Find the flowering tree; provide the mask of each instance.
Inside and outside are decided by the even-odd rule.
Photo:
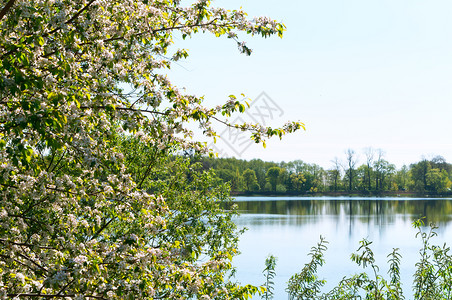
[[[237,235],[231,219],[233,211],[224,211],[223,204],[229,201],[227,188],[214,182],[208,172],[202,172],[194,165],[173,155],[184,149],[193,149],[201,154],[210,151],[192,137],[193,133],[184,126],[189,120],[198,122],[206,136],[215,137],[212,121],[250,131],[252,139],[258,142],[303,128],[300,122],[288,123],[281,128],[267,128],[254,124],[229,124],[225,118],[235,111],[243,112],[245,105],[232,96],[221,106],[210,108],[203,106],[201,98],[180,93],[163,74],[171,63],[189,55],[184,49],[171,49],[174,33],[186,38],[199,31],[227,36],[237,43],[241,52],[249,55],[251,51],[235,34],[240,31],[265,37],[283,33],[283,25],[265,17],[248,19],[242,10],[229,11],[211,6],[210,1],[201,0],[185,8],[177,0],[35,0],[0,0],[0,283],[0,298],[147,299],[241,299],[258,290],[254,286],[242,286],[227,279],[226,275],[231,269],[231,258],[236,253]]]

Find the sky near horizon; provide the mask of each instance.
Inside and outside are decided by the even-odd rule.
[[[442,156],[452,164],[452,84],[452,1],[381,0],[375,1],[351,0],[321,0],[317,1],[295,0],[270,1],[266,0],[218,0],[212,4],[232,9],[243,7],[250,17],[265,15],[282,22],[288,27],[282,39],[275,37],[266,39],[240,35],[254,51],[250,57],[240,54],[234,41],[225,37],[217,38],[207,34],[199,34],[188,40],[176,39],[175,46],[189,49],[189,59],[174,64],[168,76],[178,87],[185,87],[187,93],[205,97],[207,105],[217,105],[226,101],[228,95],[243,93],[257,104],[273,103],[273,114],[264,121],[271,125],[282,125],[288,120],[300,120],[306,124],[306,131],[287,136],[281,141],[275,138],[268,142],[266,149],[259,145],[249,145],[233,139],[219,127],[219,132],[227,143],[217,143],[217,149],[226,155],[244,159],[258,158],[270,161],[302,160],[329,168],[334,158],[345,160],[345,151],[350,148],[357,152],[360,164],[365,160],[364,149],[370,147],[383,150],[387,160],[398,167],[418,161],[423,157]],[[241,119],[248,120],[246,115]]]

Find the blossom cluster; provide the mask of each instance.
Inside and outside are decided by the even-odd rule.
[[[242,52],[252,53],[235,33],[241,31],[266,37],[274,34],[283,35],[284,25],[265,17],[248,19],[242,10],[231,11],[211,6],[210,1],[200,0],[185,8],[178,1],[96,0],[2,0],[0,6],[0,296],[4,299],[21,298],[64,297],[78,299],[120,299],[129,298],[152,299],[186,299],[192,297],[203,299],[240,299],[255,291],[252,287],[242,287],[225,280],[238,239],[230,215],[220,205],[227,197],[224,188],[213,182],[209,174],[186,176],[195,172],[184,162],[174,163],[172,156],[182,150],[193,149],[200,153],[209,151],[205,145],[193,138],[193,132],[186,126],[189,121],[196,121],[208,137],[216,137],[213,121],[236,127],[222,118],[247,108],[233,96],[222,106],[210,108],[204,106],[202,98],[181,93],[164,74],[172,63],[189,55],[185,49],[172,49],[174,32],[180,32],[185,39],[199,31],[228,36],[237,43]],[[301,129],[302,123],[294,122],[281,129],[266,128],[257,124],[236,124],[249,131],[256,142]]]

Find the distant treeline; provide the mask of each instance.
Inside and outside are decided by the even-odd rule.
[[[420,161],[398,169],[384,158],[381,150],[366,149],[365,154],[365,162],[359,165],[356,153],[352,150],[346,150],[345,160],[336,159],[332,161],[332,167],[326,170],[318,165],[304,162],[300,160],[276,163],[263,161],[259,159],[247,160],[232,158],[212,158],[204,157],[200,159],[204,168],[213,170],[217,177],[223,181],[229,183],[233,194],[272,194],[297,195],[317,193],[332,194],[358,194],[365,195],[402,194],[411,193],[421,195],[451,195],[452,164],[447,163],[443,157],[437,156],[430,159],[424,159]]]

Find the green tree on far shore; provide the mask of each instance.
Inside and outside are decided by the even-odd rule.
[[[258,191],[260,187],[259,186],[256,175],[255,171],[250,169],[246,169],[243,173],[242,176],[246,189],[248,192],[251,191]]]
[[[272,168],[268,169],[267,174],[266,172],[267,179],[271,186],[273,192],[276,193],[276,188],[278,184],[279,180],[279,177],[281,172],[281,168],[277,167],[270,167]]]

